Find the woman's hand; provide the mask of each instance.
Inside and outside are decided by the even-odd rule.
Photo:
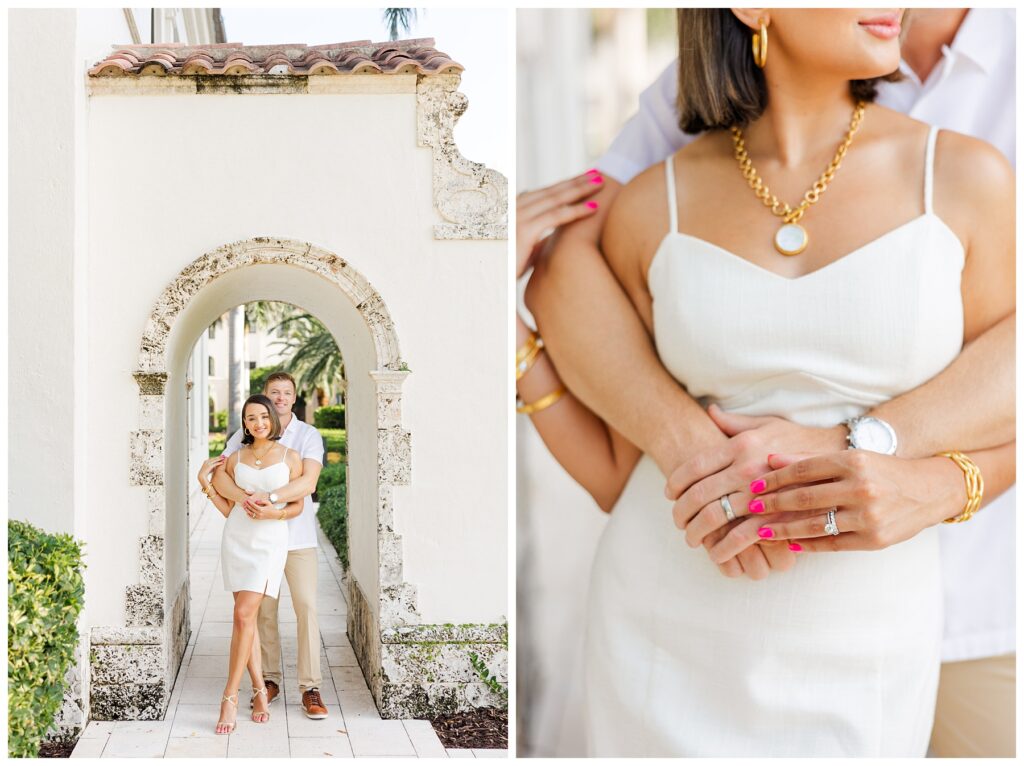
[[[765,512],[748,488],[751,481],[769,470],[767,456],[773,452],[805,453],[828,453],[842,450],[845,442],[844,428],[820,429],[800,426],[778,417],[751,417],[727,413],[712,403],[707,412],[729,439],[722,447],[697,455],[670,474],[666,490],[668,498],[675,501],[673,516],[677,527],[686,530],[687,544],[696,548],[707,535],[729,521],[720,500],[727,494],[736,517]]]
[[[256,521],[263,520],[281,520],[281,510],[276,508],[270,504],[251,504],[247,503],[244,508],[245,513],[252,519]]]
[[[581,201],[602,189],[603,178],[597,170],[591,170],[579,176],[551,186],[517,195],[517,223],[516,228],[517,266],[516,279],[520,278],[533,263],[548,232],[558,227],[593,213],[598,207],[597,201]]]
[[[198,473],[197,478],[201,486],[206,487],[209,483],[209,477],[214,470],[225,462],[226,457],[222,455],[209,458],[203,463]]]
[[[713,561],[727,561],[752,544],[764,541],[794,540],[805,551],[878,550],[909,539],[925,528],[958,514],[966,502],[966,490],[962,471],[950,460],[943,457],[907,459],[860,450],[847,450],[839,453],[810,457],[799,455],[771,455],[769,463],[773,470],[752,481],[751,490],[764,504],[764,515],[743,520],[710,550]],[[840,534],[832,535],[825,531],[828,509],[836,508],[835,522]]]

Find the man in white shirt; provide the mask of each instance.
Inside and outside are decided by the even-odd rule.
[[[969,524],[944,525],[941,530],[946,617],[942,671],[931,752],[937,756],[1013,756],[1015,723],[1014,489],[994,500]],[[903,47],[902,82],[880,84],[877,102],[926,122],[987,140],[1001,150],[1012,163],[1015,159],[1015,19],[1013,10],[915,9]],[[556,245],[545,280],[559,280],[561,285],[542,287],[534,298],[543,308],[547,327],[561,325],[563,355],[569,342],[575,347],[570,360],[559,354],[558,332],[545,333],[545,340],[561,371],[574,367],[577,376],[602,381],[587,397],[599,412],[606,403],[611,414],[613,396],[622,399],[617,376],[643,377],[643,365],[630,358],[611,359],[597,352],[612,336],[640,338],[643,328],[602,259],[582,255],[579,236],[596,245],[597,222],[583,223],[575,243],[566,237]],[[668,156],[694,138],[681,132],[676,115],[677,66],[674,62],[641,96],[639,113],[629,121],[596,166],[605,176],[607,188],[596,198],[605,212],[619,187],[644,169]]]
[[[215,489],[225,498],[241,504],[269,505],[303,499],[303,513],[288,520],[289,550],[284,572],[289,588],[297,621],[298,649],[298,679],[305,715],[313,719],[323,719],[329,716],[318,689],[322,681],[320,667],[320,636],[317,612],[317,541],[315,512],[311,498],[323,465],[324,455],[323,440],[318,430],[293,416],[292,407],[297,399],[295,381],[287,372],[270,374],[264,385],[264,394],[270,398],[279,417],[283,431],[279,443],[300,453],[304,472],[300,477],[270,493],[262,492],[248,494],[237,486],[223,470],[218,470],[214,478]],[[269,703],[279,695],[282,680],[280,642],[278,623],[278,599],[263,598],[257,622],[261,648],[261,654]],[[241,448],[242,433],[239,429],[228,441],[223,453],[226,457]]]

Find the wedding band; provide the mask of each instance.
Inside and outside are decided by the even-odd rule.
[[[825,527],[825,532],[831,535],[835,536],[840,534],[835,520],[836,508],[833,508],[828,511]]]
[[[720,504],[728,521],[733,521],[736,519],[736,515],[732,507],[727,495],[720,497]]]

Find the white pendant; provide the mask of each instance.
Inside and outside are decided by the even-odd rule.
[[[775,248],[782,254],[788,256],[796,255],[802,252],[807,246],[809,239],[806,230],[798,224],[794,223],[786,223],[779,228],[776,233],[774,239]]]
[[[261,464],[261,460],[257,459],[255,461],[255,465],[260,466]]]

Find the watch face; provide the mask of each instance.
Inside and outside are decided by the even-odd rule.
[[[894,450],[894,441],[890,429],[882,422],[875,418],[865,418],[857,423],[854,433],[854,440],[856,448],[872,451],[884,454],[892,454]]]

